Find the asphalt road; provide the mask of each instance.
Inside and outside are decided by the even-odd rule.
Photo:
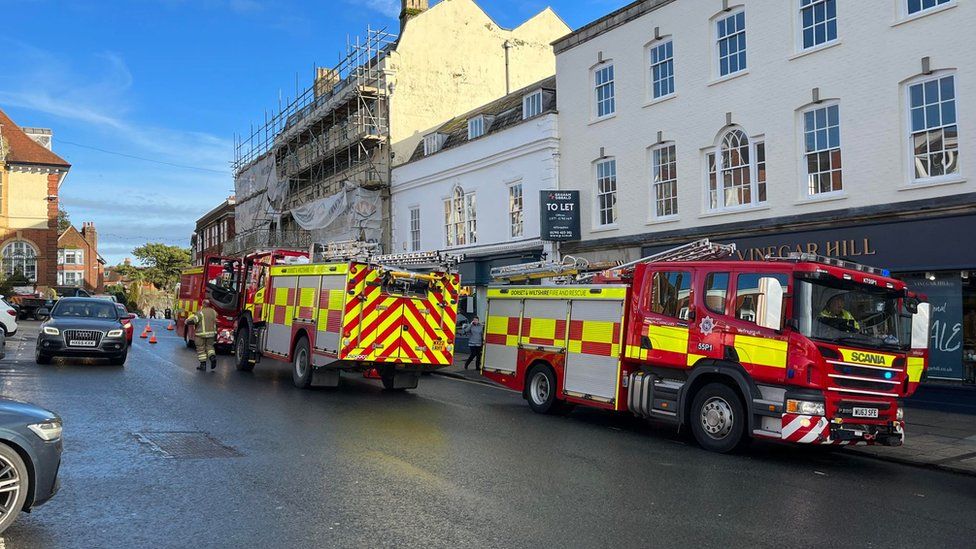
[[[681,436],[623,415],[577,410],[566,418],[534,415],[517,394],[480,384],[436,376],[425,377],[416,391],[396,394],[382,391],[378,382],[349,376],[338,389],[295,390],[287,364],[263,363],[251,374],[236,372],[226,356],[216,372],[198,373],[193,354],[159,322],[159,345],[137,340],[126,366],[62,364],[35,366],[32,341],[14,339],[0,368],[3,395],[37,403],[63,414],[66,438],[61,491],[51,502],[22,517],[3,536],[4,547],[551,547],[762,546],[947,547],[970,546],[976,538],[976,478],[905,466],[839,453],[773,445],[754,445],[746,454],[729,456],[706,453]],[[146,440],[165,440],[164,432],[188,433],[205,444],[195,449],[223,457],[169,458]]]

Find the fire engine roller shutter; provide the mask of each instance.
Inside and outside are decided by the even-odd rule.
[[[318,292],[321,281],[321,276],[300,276],[298,283],[298,293],[294,310],[294,318],[304,322],[314,322],[317,312]]]
[[[561,299],[526,299],[524,302],[519,343],[526,347],[545,347],[563,350],[566,346],[567,324],[569,301]]]
[[[315,349],[332,352],[338,352],[342,326],[342,322],[346,291],[346,273],[332,275],[325,275],[321,277],[321,285],[318,306],[317,332],[315,342]]]
[[[271,352],[282,355],[287,355],[290,349],[292,320],[294,316],[294,302],[299,278],[295,276],[273,276],[272,281],[272,286],[269,298],[269,320],[266,331],[266,348]]]
[[[622,337],[623,300],[587,300],[571,300],[568,346],[566,358],[564,391],[590,396],[598,399],[613,400],[616,396],[621,341]]]
[[[515,372],[517,363],[519,332],[521,320],[522,300],[497,298],[489,300],[487,320],[485,328],[485,340],[483,350],[483,362],[484,368],[509,372]]]

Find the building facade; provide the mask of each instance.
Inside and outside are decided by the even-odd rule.
[[[409,161],[393,169],[391,195],[394,251],[445,250],[464,255],[460,270],[466,294],[460,309],[463,315],[483,314],[491,267],[539,260],[543,253],[552,252],[540,238],[540,191],[558,187],[558,131],[555,109],[555,80],[552,76],[446,122],[417,143]]]
[[[346,55],[333,69],[318,68],[312,85],[248,136],[238,140],[235,158],[235,188],[238,199],[238,238],[228,249],[234,253],[264,246],[307,247],[311,241],[362,239],[391,244],[389,189],[392,166],[407,162],[423,136],[449,119],[551,75],[555,64],[550,42],[571,31],[550,8],[545,9],[512,30],[500,27],[472,0],[450,0],[431,5],[425,0],[402,0],[399,36],[371,29],[362,40],[354,40]]]
[[[556,42],[559,121],[561,132],[561,188],[581,191],[582,241],[565,244],[562,251],[592,258],[629,260],[699,236],[738,243],[741,257],[749,259],[795,251],[812,252],[887,267],[929,295],[935,307],[931,377],[972,378],[972,361],[976,356],[976,287],[968,273],[976,269],[976,247],[962,245],[961,237],[976,227],[976,186],[972,158],[976,156],[976,118],[967,114],[976,102],[976,61],[969,53],[968,38],[976,21],[976,3],[953,0],[892,0],[847,3],[838,0],[738,1],[645,0],[630,4]]]
[[[57,260],[58,238],[57,222],[59,188],[70,168],[70,164],[52,151],[51,130],[19,127],[0,109],[0,272],[5,277],[23,275],[31,284],[43,289],[57,284]]]
[[[57,263],[57,285],[62,286],[70,286],[79,287],[98,294],[104,290],[104,270],[105,262],[98,252],[98,240],[96,228],[93,222],[84,222],[80,232],[72,225],[60,234],[58,238]]]
[[[202,216],[196,221],[195,230],[191,240],[191,247],[195,264],[201,266],[206,256],[222,255],[224,245],[236,237],[235,210],[236,200],[235,196],[230,196],[221,204]]]

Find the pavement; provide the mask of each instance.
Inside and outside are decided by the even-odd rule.
[[[377,381],[349,374],[336,389],[299,390],[292,386],[290,366],[267,360],[248,373],[235,371],[231,357],[222,356],[217,371],[197,372],[194,354],[156,320],[157,346],[137,339],[125,367],[61,361],[47,367],[34,364],[31,331],[13,337],[0,367],[0,393],[58,411],[65,420],[65,451],[61,468],[62,490],[53,500],[18,519],[0,538],[0,546],[13,548],[134,547],[621,547],[698,546],[702,547],[969,546],[975,537],[976,477],[876,460],[852,453],[758,443],[737,456],[704,452],[682,435],[627,415],[579,408],[566,417],[534,415],[518,394],[464,378],[425,375],[416,391],[386,392]]]
[[[912,465],[940,469],[957,473],[976,475],[976,388],[957,385],[934,384],[922,386],[906,403],[906,434],[904,446],[896,447],[874,446],[860,446],[844,448],[845,451],[883,460]],[[495,385],[472,367],[466,370],[462,367],[468,356],[463,354],[456,357],[453,365],[438,371],[442,375]]]

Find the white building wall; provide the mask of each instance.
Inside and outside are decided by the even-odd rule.
[[[973,56],[973,30],[976,26],[976,2],[958,0],[918,17],[906,18],[901,10],[908,0],[838,1],[838,40],[828,47],[809,52],[799,52],[798,0],[729,0],[730,7],[744,6],[746,13],[748,71],[728,80],[716,79],[713,17],[722,12],[721,0],[677,0],[562,52],[557,41],[557,80],[561,143],[561,188],[581,190],[583,240],[628,236],[664,231],[938,197],[976,191],[976,60]],[[961,172],[952,182],[938,185],[912,185],[910,175],[905,81],[921,74],[923,57],[929,57],[931,70],[955,70]],[[766,144],[768,200],[765,205],[733,213],[714,213],[706,210],[703,148],[711,147],[726,124],[726,113],[751,136],[763,134]],[[802,163],[802,123],[798,109],[811,105],[812,88],[819,88],[821,99],[840,101],[844,193],[819,200],[807,198]],[[650,160],[648,148],[657,142],[657,132],[677,146],[678,216],[664,223],[651,217]],[[675,97],[659,102],[649,102],[648,56],[645,45],[654,40],[655,30],[674,39]],[[618,222],[611,228],[596,228],[594,215],[595,185],[594,164],[602,148],[617,160]],[[616,115],[595,122],[592,71],[601,57],[615,65]]]
[[[444,200],[451,196],[456,185],[466,192],[476,192],[477,230],[477,245],[451,248],[469,254],[489,253],[522,247],[540,247],[539,190],[556,188],[557,118],[555,114],[549,114],[394,168],[391,185],[394,252],[410,250],[410,208],[419,206],[421,210],[421,250],[436,250],[446,248]],[[523,193],[524,236],[516,238],[510,237],[509,210],[509,184],[521,181]]]

